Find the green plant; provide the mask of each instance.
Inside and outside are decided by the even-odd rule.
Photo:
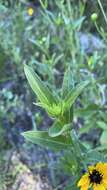
[[[67,184],[67,189],[77,189],[76,185],[81,173],[82,168],[87,169],[88,164],[94,164],[99,161],[106,162],[107,152],[106,141],[107,133],[106,126],[107,120],[106,116],[107,112],[106,99],[106,86],[107,78],[106,74],[107,66],[107,52],[106,54],[107,33],[101,21],[105,19],[106,21],[106,15],[104,11],[106,7],[100,4],[96,1],[69,1],[71,0],[61,1],[56,0],[54,1],[40,1],[39,8],[34,5],[32,14],[28,15],[28,7],[25,1],[15,2],[11,1],[10,5],[4,5],[4,2],[0,1],[0,26],[0,35],[2,42],[0,46],[1,53],[0,54],[0,84],[2,81],[4,86],[0,93],[1,100],[0,105],[1,108],[0,113],[2,118],[4,117],[8,118],[10,122],[14,121],[15,116],[13,112],[8,112],[11,108],[24,109],[27,105],[32,111],[32,107],[26,103],[20,98],[24,97],[27,101],[31,102],[32,100],[28,93],[28,89],[24,82],[23,69],[23,63],[29,63],[30,67],[25,64],[25,73],[31,87],[36,95],[36,106],[39,106],[46,111],[48,115],[52,120],[52,124],[48,130],[44,131],[37,131],[36,126],[34,131],[29,131],[23,134],[29,141],[55,150],[56,151],[64,150],[64,154],[61,158],[61,168],[70,175],[70,180]],[[89,43],[89,46],[84,48],[81,44],[81,36],[84,35],[92,42],[93,36],[91,31],[95,31],[96,36],[100,36],[101,40],[98,37],[102,48],[94,49],[93,44]],[[19,87],[16,94],[13,89],[5,89],[5,82],[9,80],[14,81],[16,85],[19,84]],[[38,111],[36,117],[39,123],[43,115],[38,117]],[[1,125],[1,137],[4,132]],[[100,16],[103,12],[104,17],[100,20]],[[88,11],[88,3],[92,10]],[[9,68],[9,73],[6,69]],[[90,16],[92,12],[94,15]]]
[[[41,27],[46,32],[38,34],[37,40],[30,40],[38,49],[42,56],[38,60],[32,60],[32,65],[34,68],[38,65],[37,73],[30,67],[26,65],[24,67],[25,74],[32,89],[36,95],[38,100],[35,104],[43,108],[53,120],[52,126],[46,131],[30,131],[23,133],[24,137],[29,141],[33,143],[38,144],[44,147],[48,147],[56,151],[64,150],[64,154],[61,158],[61,168],[71,176],[72,176],[65,189],[77,189],[77,182],[81,175],[82,169],[87,169],[87,164],[95,164],[98,162],[106,162],[106,154],[103,153],[106,151],[106,114],[107,108],[105,104],[105,94],[103,86],[106,82],[105,66],[104,63],[106,59],[106,54],[102,51],[94,51],[92,55],[87,55],[86,52],[81,50],[79,39],[79,31],[84,28],[85,17],[83,16],[85,8],[85,4],[81,2],[76,6],[72,1],[72,6],[69,0],[65,2],[67,3],[55,1],[56,11],[50,11],[42,4],[43,9],[41,13],[45,18],[45,25]],[[99,129],[102,134],[99,139],[98,144],[93,148],[93,141],[89,143],[89,142],[81,140],[81,134],[89,132],[94,128]],[[106,42],[106,33],[101,29],[100,31],[97,24],[98,20],[94,13],[94,23],[97,30],[103,38],[104,42]],[[59,84],[55,82],[56,73],[64,75]],[[47,36],[47,23],[51,25],[50,30]],[[77,132],[74,125],[80,125]],[[79,118],[83,121],[78,123]],[[51,33],[51,27],[54,29]],[[80,11],[76,11],[78,7]],[[60,34],[57,38],[56,34]],[[105,49],[106,51],[106,46],[104,44]],[[40,75],[42,77],[41,81]]]
[[[94,151],[92,150],[88,150],[84,145],[78,138],[76,134],[72,123],[73,121],[73,113],[74,111],[73,106],[78,96],[79,96],[89,83],[89,81],[85,81],[79,84],[75,87],[72,89],[69,88],[69,85],[67,87],[66,83],[69,84],[70,81],[69,80],[64,78],[64,84],[65,86],[63,86],[60,92],[60,94],[52,92],[52,88],[50,92],[48,88],[45,84],[44,84],[38,76],[29,66],[25,65],[24,67],[25,73],[31,87],[38,97],[39,103],[35,103],[45,109],[50,116],[54,119],[54,122],[51,128],[47,131],[32,131],[24,132],[23,135],[30,142],[38,144],[42,146],[52,148],[50,149],[58,151],[64,149],[65,150],[69,150],[65,152],[67,157],[67,153],[69,157],[69,151],[71,155],[70,162],[70,173],[73,174],[78,172],[78,176],[75,177],[76,182],[77,180],[82,167],[86,168],[87,167],[87,163],[90,162],[90,159],[93,159],[93,162],[100,161],[104,161],[104,158],[102,158],[101,154],[96,152],[96,156],[95,158],[91,155],[89,156],[90,152]],[[64,93],[66,89],[66,96],[62,96]]]

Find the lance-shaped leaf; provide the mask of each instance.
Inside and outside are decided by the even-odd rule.
[[[63,80],[62,89],[61,93],[63,98],[65,98],[68,93],[74,86],[74,82],[72,74],[72,70],[70,68],[70,67],[65,71]]]
[[[71,139],[64,136],[54,137],[53,138],[48,135],[48,132],[42,131],[28,131],[21,134],[25,137],[25,139],[35,144],[41,145],[41,146],[50,148],[54,150],[58,150],[65,149],[69,147],[71,147]]]
[[[32,68],[26,65],[24,67],[25,74],[32,89],[34,91],[41,103],[43,103],[49,106],[49,105],[56,104],[58,100],[57,101],[57,97],[52,94],[51,91],[49,91],[48,87],[44,85],[44,84],[39,77],[34,71]]]
[[[86,82],[82,82],[75,87],[75,88],[70,90],[69,93],[68,93],[63,101],[63,112],[66,110],[70,109],[70,108],[74,103],[77,98],[88,84],[89,84],[89,81],[84,81]]]

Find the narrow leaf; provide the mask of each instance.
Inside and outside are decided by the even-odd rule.
[[[25,139],[35,144],[41,145],[41,146],[50,148],[54,150],[57,150],[66,149],[66,148],[71,146],[71,140],[63,136],[55,137],[53,137],[53,138],[48,135],[48,132],[42,131],[28,131],[21,134],[25,137]]]
[[[62,87],[62,96],[64,99],[70,90],[71,89],[74,87],[74,83],[71,70],[69,69],[71,68],[68,68],[65,73],[64,75]]]
[[[82,82],[73,89],[72,88],[66,96],[63,102],[64,102],[64,106],[63,111],[70,108],[73,104],[77,98],[88,84],[89,84],[89,81],[84,81],[86,82]]]
[[[44,85],[44,84],[39,77],[33,70],[32,68],[26,65],[25,64],[24,69],[25,73],[29,83],[32,89],[35,93],[40,101],[40,102],[45,104],[50,105],[54,103],[55,105],[56,101],[56,96],[55,98],[49,90],[48,87]]]

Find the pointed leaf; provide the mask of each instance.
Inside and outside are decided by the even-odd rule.
[[[64,75],[62,87],[62,96],[64,99],[70,90],[71,89],[74,87],[74,83],[71,70],[69,69],[71,68],[68,68],[65,73]]]
[[[40,101],[40,102],[45,104],[50,105],[54,103],[55,105],[56,101],[56,97],[53,96],[47,87],[47,86],[44,85],[44,84],[39,77],[33,70],[32,68],[26,65],[25,64],[24,69],[25,73],[29,83],[32,89],[35,93]]]
[[[42,131],[28,131],[21,134],[27,139],[25,140],[27,140],[35,144],[41,145],[41,146],[50,148],[54,150],[58,150],[65,149],[71,146],[71,139],[69,139],[63,136],[55,137],[53,137],[53,138],[48,135],[48,132]]]
[[[86,82],[82,82],[73,89],[72,88],[66,96],[64,100],[63,111],[64,111],[70,108],[73,104],[77,98],[88,84],[89,84],[89,81],[84,81]]]
[[[78,29],[76,30],[80,29],[80,28],[82,24],[85,19],[85,17],[83,17],[79,18],[79,19],[74,21],[72,24],[73,29]]]

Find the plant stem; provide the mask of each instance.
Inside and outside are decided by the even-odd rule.
[[[72,16],[72,12],[70,0],[67,0],[68,12],[69,12],[70,20],[73,20]]]
[[[105,20],[105,21],[107,25],[107,18],[103,8],[102,4],[100,0],[97,0],[101,10]]]

